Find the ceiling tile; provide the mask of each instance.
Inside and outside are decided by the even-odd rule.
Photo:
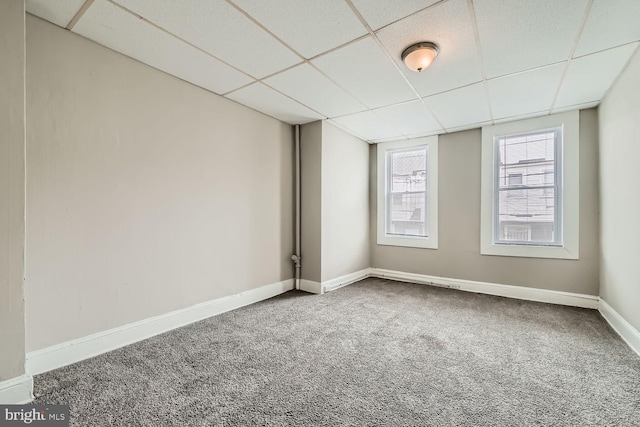
[[[378,0],[352,0],[353,3],[372,29],[376,30],[382,27],[421,10],[442,0],[406,0],[400,1]]]
[[[374,113],[370,111],[363,112],[332,119],[332,121],[351,132],[356,134],[368,141],[382,139],[397,137],[402,137],[399,131],[395,129]]]
[[[63,0],[59,1],[45,0],[26,0],[26,11],[32,14],[55,24],[61,27],[66,27],[84,4],[85,0]]]
[[[487,79],[547,65],[568,59],[582,22],[585,9],[589,0],[547,0],[525,1],[500,0],[473,1]]]
[[[392,126],[397,129],[404,135],[411,135],[427,133],[435,133],[443,131],[441,127],[430,112],[425,106],[422,101],[419,100],[410,102],[381,108],[374,110],[376,114],[386,121]]]
[[[457,132],[472,129],[477,129],[482,128],[482,127],[491,125],[492,121],[486,121],[484,122],[474,123],[456,127],[450,128],[447,130],[449,134],[450,133]]]
[[[327,119],[327,122],[331,124],[333,126],[344,131],[345,132],[350,134],[370,144],[371,144],[371,141],[367,141],[363,136],[359,135],[353,131],[343,126],[331,119]]]
[[[490,121],[491,120],[483,82],[471,85],[444,93],[425,98],[424,101],[445,128],[449,131],[453,128],[481,122]]]
[[[334,117],[353,113],[365,110],[365,107],[352,97],[311,66],[307,64],[302,64],[264,80],[266,84],[291,97],[327,117]]]
[[[595,0],[584,28],[574,55],[576,57],[628,43],[640,40],[640,0]]]
[[[550,109],[559,85],[566,63],[561,63],[533,70],[501,77],[487,81],[493,117],[500,118],[516,116]]]
[[[443,129],[438,131],[424,132],[422,133],[407,135],[406,136],[407,139],[412,139],[419,138],[436,135],[442,134],[444,133]]]
[[[417,13],[382,29],[376,33],[379,38],[387,49],[394,57],[402,70],[421,96],[427,96],[476,82],[482,80],[480,61],[476,45],[472,19],[466,0],[449,0]],[[436,43],[439,47],[439,53],[433,64],[423,72],[417,73],[408,70],[401,60],[401,54],[408,46],[422,41],[430,41]]]
[[[598,100],[597,102],[593,102],[562,107],[558,108],[554,108],[552,111],[553,114],[568,111],[570,111],[586,109],[597,107],[600,103]]]
[[[531,118],[544,116],[549,114],[551,110],[547,109],[543,111],[534,112],[510,117],[501,118],[501,119],[494,120],[494,124],[504,123],[509,122]]]
[[[392,138],[387,138],[377,139],[369,141],[367,142],[375,144],[380,143],[389,142],[401,140],[406,140],[410,138],[404,137],[390,137]]]
[[[284,69],[301,61],[299,57],[225,1],[197,0],[190,0],[178,2],[173,0],[118,0],[119,3],[152,22],[203,49],[230,64],[257,78],[261,78]]]
[[[73,31],[112,49],[134,58],[144,63],[192,83],[217,93],[224,93],[251,82],[251,78],[185,43],[137,18],[105,0],[96,0],[74,27]]]
[[[370,108],[374,108],[382,106],[401,102],[416,98],[415,94],[387,55],[370,36],[354,43],[313,60],[312,63],[343,87],[349,88],[349,92]]]
[[[623,68],[639,44],[634,43],[578,58],[572,60],[559,92],[555,107],[559,108],[579,104],[600,101]]]
[[[233,2],[262,24],[270,31],[306,58],[310,58],[314,56],[355,39],[367,33],[366,29],[344,0],[301,1],[297,0],[274,0],[266,1],[244,0],[233,0]]]
[[[291,124],[302,124],[321,119],[324,119],[321,115],[296,102],[261,83],[257,82],[226,95],[226,97],[284,122]]]

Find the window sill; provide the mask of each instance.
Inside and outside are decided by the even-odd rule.
[[[491,244],[489,245],[483,245],[481,249],[481,255],[502,256],[516,257],[535,258],[579,260],[579,255],[578,248],[570,248],[566,246],[548,246],[518,245]]]
[[[430,249],[438,249],[438,243],[437,239],[432,236],[427,238],[421,238],[399,237],[379,236],[377,240],[378,245],[392,246],[403,247],[415,248]]]

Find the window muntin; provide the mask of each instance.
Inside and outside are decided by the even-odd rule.
[[[562,126],[554,128],[525,133],[494,136],[494,194],[493,243],[507,245],[529,245],[562,246],[562,196],[561,192],[562,172]]]
[[[385,235],[390,236],[423,238],[428,236],[428,186],[427,179],[428,149],[427,145],[415,148],[390,150],[386,151],[386,184]]]

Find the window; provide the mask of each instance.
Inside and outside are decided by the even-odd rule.
[[[554,177],[560,174],[562,137],[562,126],[551,129],[536,131],[528,133],[494,136],[494,158],[493,173],[495,181],[494,194],[494,211],[493,244],[549,245],[562,246],[561,220],[561,209],[562,205],[560,181]]]
[[[522,173],[509,173],[508,176],[508,185],[513,186],[518,185],[522,185]]]
[[[383,143],[377,144],[378,156],[378,224],[377,243],[383,245],[404,246],[437,249],[437,136],[406,141]]]
[[[551,258],[578,259],[578,218],[579,112],[573,112],[560,114],[485,127],[482,134],[481,254],[494,255]]]

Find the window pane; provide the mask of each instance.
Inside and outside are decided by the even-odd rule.
[[[427,197],[426,193],[427,185],[426,179],[427,149],[423,147],[417,149],[397,151],[391,151],[387,153],[387,189],[386,235],[428,237],[426,212],[427,208]]]
[[[416,150],[389,152],[392,180],[389,188],[391,193],[411,191],[426,191],[426,149],[422,148]]]
[[[535,242],[553,243],[555,227],[555,200],[553,187],[549,189],[539,188],[541,189],[501,190],[499,194],[500,199],[499,227],[498,239],[506,241]],[[526,233],[522,234],[525,229]]]
[[[389,218],[387,234],[400,235],[419,236],[423,237],[427,235],[425,226],[426,222],[425,201],[425,193],[397,194],[393,194],[393,201],[389,210]]]
[[[496,165],[497,191],[496,210],[497,214],[495,242],[511,242],[555,244],[559,241],[557,234],[557,225],[558,207],[556,203],[557,189],[555,183],[556,157],[556,129],[529,134],[504,136],[496,139],[497,149]]]
[[[508,178],[508,185],[522,185],[522,173],[509,173]]]

